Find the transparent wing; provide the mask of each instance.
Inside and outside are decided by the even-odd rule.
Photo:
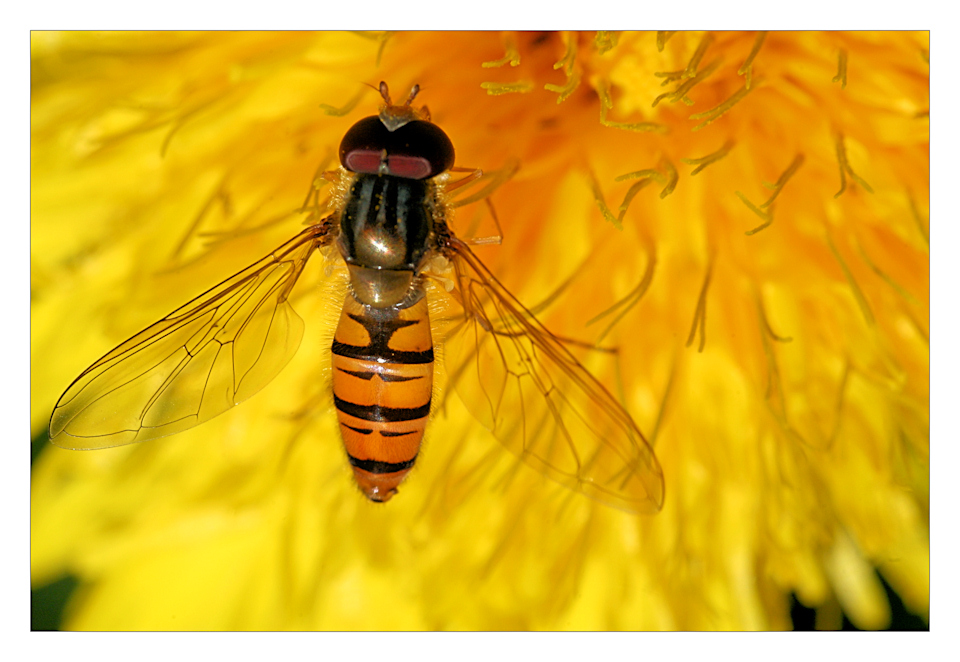
[[[445,350],[450,380],[468,409],[515,455],[554,481],[601,502],[629,512],[655,512],[661,509],[664,496],[663,474],[654,453],[631,417],[595,377],[505,289],[463,242],[451,236],[444,251],[455,265],[456,285],[453,295],[462,306],[462,314],[449,322]]]
[[[261,260],[223,282],[121,344],[84,371],[61,396],[50,419],[50,439],[56,445],[70,449],[98,449],[144,441],[180,432],[213,418],[250,397],[273,379],[293,356],[302,338],[303,322],[290,306],[287,298],[314,249],[329,241],[328,224],[311,226]]]

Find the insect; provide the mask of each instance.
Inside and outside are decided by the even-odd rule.
[[[357,485],[371,501],[387,502],[415,464],[431,409],[435,357],[426,287],[438,260],[446,265],[453,313],[432,331],[442,333],[451,381],[468,408],[515,455],[548,477],[605,504],[631,512],[658,512],[665,489],[660,464],[636,424],[608,390],[504,287],[448,225],[452,212],[447,193],[461,182],[480,176],[480,170],[451,184],[449,178],[456,157],[452,142],[424,108],[411,106],[420,88],[415,86],[403,104],[394,105],[383,82],[380,114],[361,119],[348,130],[340,145],[340,169],[325,174],[340,190],[319,220],[257,262],[224,281],[113,349],[83,372],[58,400],[49,424],[51,442],[67,449],[102,449],[166,436],[194,427],[246,400],[274,378],[298,350],[304,325],[288,299],[309,258],[323,250],[338,251],[349,275],[349,286],[331,348],[333,396],[343,443]]]

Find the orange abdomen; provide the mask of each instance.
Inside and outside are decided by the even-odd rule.
[[[343,442],[358,485],[368,498],[375,501],[387,501],[413,466],[420,448],[431,405],[434,357],[427,306],[425,296],[410,307],[378,309],[360,304],[348,293],[332,345],[333,391]]]

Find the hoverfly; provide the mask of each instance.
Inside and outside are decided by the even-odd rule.
[[[256,393],[280,372],[298,348],[304,326],[288,299],[309,258],[323,249],[336,247],[349,275],[349,285],[332,345],[332,388],[342,439],[357,485],[370,500],[389,501],[417,458],[431,408],[435,354],[425,285],[438,255],[445,259],[455,305],[444,336],[449,374],[466,406],[510,451],[548,477],[605,504],[631,512],[656,512],[662,505],[664,489],[660,464],[636,424],[608,390],[510,293],[450,229],[449,175],[454,163],[454,145],[441,128],[431,122],[426,108],[413,108],[417,85],[402,105],[392,104],[386,84],[380,83],[381,112],[356,122],[345,135],[339,149],[341,168],[325,175],[339,190],[319,220],[261,259],[127,340],[84,371],[58,400],[49,424],[51,442],[66,449],[100,449],[154,439],[186,430],[222,413]]]

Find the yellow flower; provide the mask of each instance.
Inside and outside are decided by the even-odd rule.
[[[557,335],[585,342],[570,347],[628,409],[655,448],[666,478],[666,505],[655,517],[618,512],[554,485],[504,451],[453,396],[439,405],[417,467],[388,506],[371,504],[353,486],[324,389],[331,310],[314,286],[323,265],[310,265],[292,299],[307,328],[299,353],[276,381],[243,406],[181,435],[144,444],[86,453],[45,447],[34,466],[32,482],[32,581],[39,587],[68,574],[80,580],[62,626],[86,629],[790,629],[791,596],[817,611],[821,628],[840,610],[859,628],[887,628],[891,615],[880,577],[922,618],[929,610],[929,454],[928,37],[926,33],[779,33],[420,34],[284,33],[36,33],[32,41],[32,427],[41,437],[56,399],[75,376],[111,347],[297,234],[304,215],[298,212],[319,171],[335,167],[338,140],[356,119],[374,113],[378,95],[360,84],[387,80],[396,97],[413,84],[456,146],[458,166],[519,171],[490,197],[502,227],[503,245],[475,248],[492,272]],[[466,237],[498,234],[485,204],[459,208],[453,227]]]

